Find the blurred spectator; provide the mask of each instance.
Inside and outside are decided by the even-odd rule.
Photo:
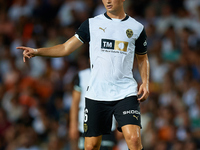
[[[162,7],[160,16],[158,18],[157,25],[156,23],[157,29],[157,30],[160,34],[164,34],[164,33],[169,26],[174,26],[176,21],[175,14],[173,14],[172,9],[169,4],[164,4]]]
[[[6,99],[8,98],[3,99],[3,102],[4,108],[7,112],[8,117],[9,121],[15,123],[13,122],[19,121],[17,120],[21,117],[23,110],[22,106],[23,107],[19,102],[19,98],[18,93],[14,95],[10,98],[12,99]]]
[[[10,20],[9,19],[7,14],[5,13],[7,12],[1,11],[0,12],[0,34],[5,35],[6,35],[11,38],[13,37],[13,32],[15,32],[15,30],[14,23]]]
[[[2,109],[4,108],[0,108],[0,136],[4,136],[6,131],[11,125],[11,124],[7,118],[6,112]]]
[[[65,0],[65,1],[61,7],[58,13],[58,17],[60,21],[60,23],[62,26],[66,26],[71,24],[75,21],[74,18],[76,14],[77,13],[82,14],[80,13],[84,13],[84,12],[87,8],[86,4],[83,1],[79,0]]]
[[[32,9],[30,5],[29,6],[26,0],[15,0],[11,6],[8,11],[8,15],[9,15],[11,21],[18,22],[18,20],[21,18],[19,17],[25,16],[30,17],[32,13]]]
[[[102,2],[100,1],[102,0],[97,0],[97,4],[98,3],[94,10],[93,15],[94,16],[98,15],[99,14],[105,13],[106,11],[105,7],[104,7]]]

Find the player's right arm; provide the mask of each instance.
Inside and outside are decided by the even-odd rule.
[[[35,49],[33,48],[25,47],[21,46],[16,48],[18,49],[22,49],[23,51],[23,60],[25,63],[25,58],[31,58],[35,56],[40,56],[55,57],[59,57],[66,56],[70,54],[82,45],[83,43],[91,41],[90,40],[89,25],[89,21],[87,18],[86,22],[85,20],[78,29],[75,35],[69,39],[69,40],[62,44],[57,45],[52,47],[44,48]]]
[[[16,48],[18,49],[22,49],[23,51],[23,59],[25,63],[25,58],[30,58],[36,56],[40,56],[55,57],[59,57],[66,56],[70,54],[78,48],[84,43],[82,42],[75,36],[74,36],[69,39],[69,40],[62,44],[57,45],[52,47],[44,48],[40,48],[36,49],[28,47],[25,47],[21,46]]]

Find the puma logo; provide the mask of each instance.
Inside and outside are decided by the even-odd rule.
[[[132,115],[134,116],[132,117],[135,117],[138,121],[138,118],[139,116]]]
[[[106,27],[105,29],[104,29],[100,27],[98,28],[102,30],[105,32]]]

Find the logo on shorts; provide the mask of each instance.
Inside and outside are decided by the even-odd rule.
[[[140,112],[137,110],[130,110],[126,111],[123,111],[123,115],[130,114],[136,114],[140,115]]]
[[[135,117],[138,121],[139,116],[132,115],[134,116],[132,117]]]
[[[88,128],[87,124],[85,122],[84,124],[84,132],[87,132]]]

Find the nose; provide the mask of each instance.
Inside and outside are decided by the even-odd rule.
[[[111,0],[107,0],[107,3],[110,4],[111,2]]]

